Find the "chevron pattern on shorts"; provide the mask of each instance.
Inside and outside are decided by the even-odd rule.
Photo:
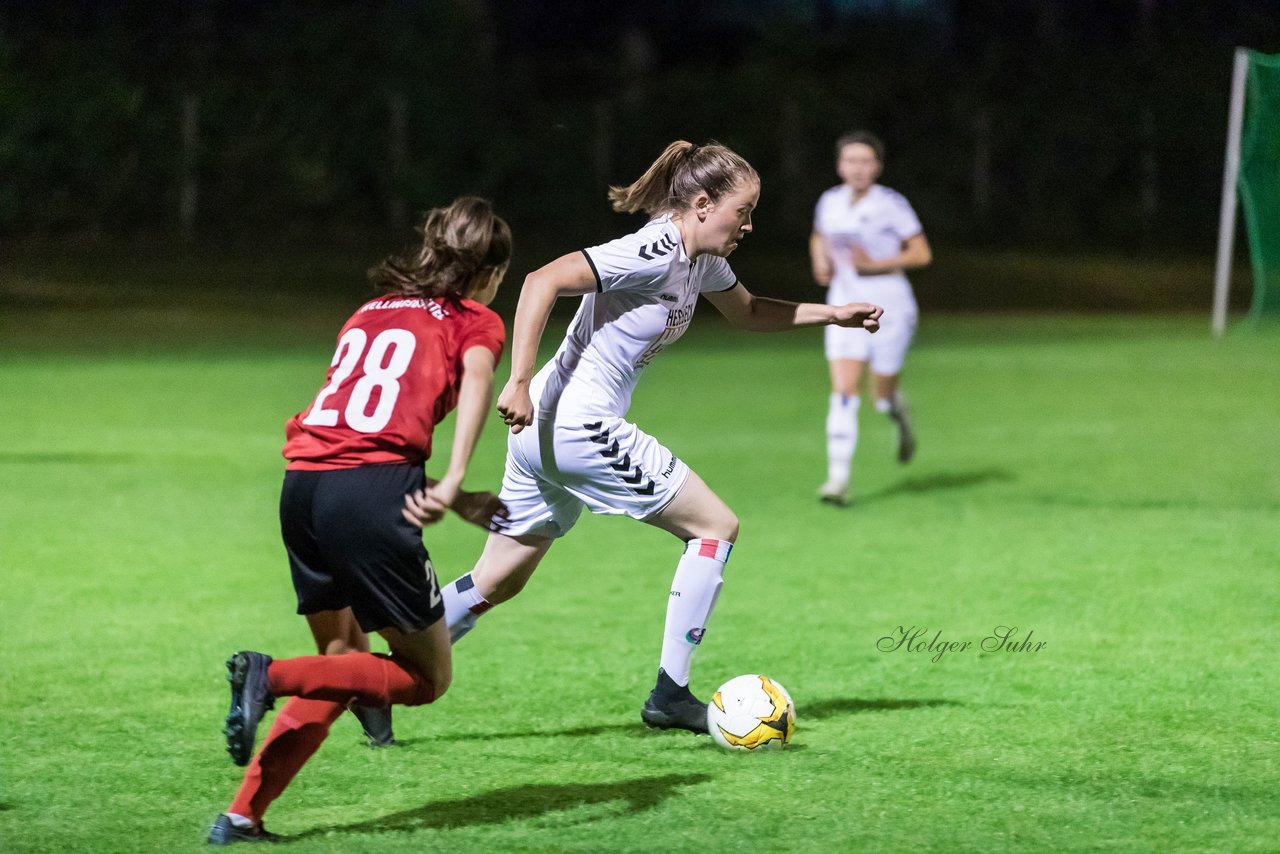
[[[629,453],[625,451],[621,460],[609,463],[609,467],[619,474],[620,480],[631,488],[633,492],[642,495],[653,495],[656,487],[655,481],[646,475],[639,465],[632,465]],[[618,441],[610,439],[609,430],[602,430],[603,422],[583,423],[583,428],[594,433],[587,437],[591,442],[606,446],[597,451],[608,460],[616,460],[620,449]],[[641,482],[647,480],[646,485],[640,486]]]

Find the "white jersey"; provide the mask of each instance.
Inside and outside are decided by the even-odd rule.
[[[851,302],[871,302],[887,310],[915,310],[915,300],[909,283],[904,274],[860,275],[853,265],[852,249],[860,245],[871,259],[881,259],[898,254],[904,241],[923,232],[920,221],[906,198],[896,191],[874,183],[862,199],[852,202],[852,189],[842,184],[825,191],[817,202],[813,230],[824,237],[833,266],[833,276],[828,287],[827,302],[836,305]]]
[[[730,290],[738,281],[724,258],[707,255],[691,260],[685,252],[679,231],[668,214],[652,220],[639,231],[604,244],[582,250],[597,279],[597,293],[585,295],[565,337],[553,359],[538,372],[530,387],[538,419],[592,420],[591,416],[622,416],[627,412],[639,375],[655,356],[684,333],[692,319],[699,293]]]

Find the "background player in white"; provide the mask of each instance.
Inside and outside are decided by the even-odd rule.
[[[919,219],[904,196],[876,182],[884,163],[884,144],[870,132],[856,131],[838,139],[836,170],[843,183],[824,192],[817,203],[810,247],[813,276],[818,285],[828,288],[828,303],[836,305],[855,300],[872,302],[885,308],[880,331],[874,338],[861,329],[829,327],[825,330],[825,351],[832,383],[827,422],[828,476],[818,493],[822,501],[842,506],[849,502],[848,481],[858,436],[859,389],[864,369],[870,363],[876,411],[889,415],[898,428],[898,461],[905,463],[913,457],[916,445],[906,404],[899,390],[900,373],[917,321],[918,308],[904,270],[928,266],[933,256]]]
[[[492,533],[474,570],[444,588],[446,619],[455,640],[473,627],[479,614],[519,593],[555,539],[569,532],[584,506],[596,513],[630,516],[671,532],[686,544],[678,562],[668,605],[657,684],[642,709],[642,719],[651,726],[706,732],[706,708],[688,689],[690,661],[720,591],[724,566],[739,529],[738,517],[682,460],[626,419],[634,387],[646,365],[686,330],[701,293],[736,327],[765,332],[835,323],[875,331],[881,311],[874,305],[799,304],[754,296],[738,281],[725,259],[750,230],[760,190],[758,174],[744,159],[719,143],[699,146],[679,140],[671,144],[633,185],[609,189],[614,209],[623,212],[645,211],[654,218],[637,232],[605,244],[568,254],[531,273],[524,282],[512,331],[512,374],[497,405],[511,431],[501,498],[509,513],[503,533]],[[534,376],[537,348],[553,304],[560,297],[582,297],[580,307],[554,358]],[[421,510],[411,498],[406,514],[413,519]]]

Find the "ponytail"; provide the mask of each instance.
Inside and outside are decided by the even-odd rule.
[[[700,146],[681,139],[670,144],[637,180],[627,187],[609,186],[608,197],[614,210],[625,213],[644,212],[652,216],[663,213],[679,211],[689,206],[700,192],[705,192],[715,202],[748,180],[759,182],[758,174],[745,159],[725,146],[713,141]]]
[[[489,201],[477,197],[465,196],[457,199],[446,208],[430,209],[418,230],[422,237],[420,245],[410,247],[402,254],[388,257],[368,272],[371,281],[380,293],[445,299],[455,304],[468,295],[479,276],[506,266],[511,258],[512,238],[508,224],[495,214]]]

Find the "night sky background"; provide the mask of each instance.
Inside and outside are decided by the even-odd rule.
[[[52,3],[9,0],[0,10],[0,235],[27,244],[104,240],[186,244],[367,245],[404,233],[420,211],[468,191],[490,197],[520,235],[551,235],[566,248],[616,236],[627,223],[607,210],[605,185],[630,181],[674,138],[723,141],[754,162],[765,184],[754,244],[791,248],[805,239],[816,194],[833,184],[833,140],[849,128],[871,128],[888,144],[884,183],[908,195],[939,245],[1163,256],[1214,250],[1233,47],[1280,52],[1280,3],[1275,0],[1156,0],[1061,2],[978,0],[827,2],[720,0],[618,4],[571,0],[451,0],[436,2],[320,3],[236,0]]]

